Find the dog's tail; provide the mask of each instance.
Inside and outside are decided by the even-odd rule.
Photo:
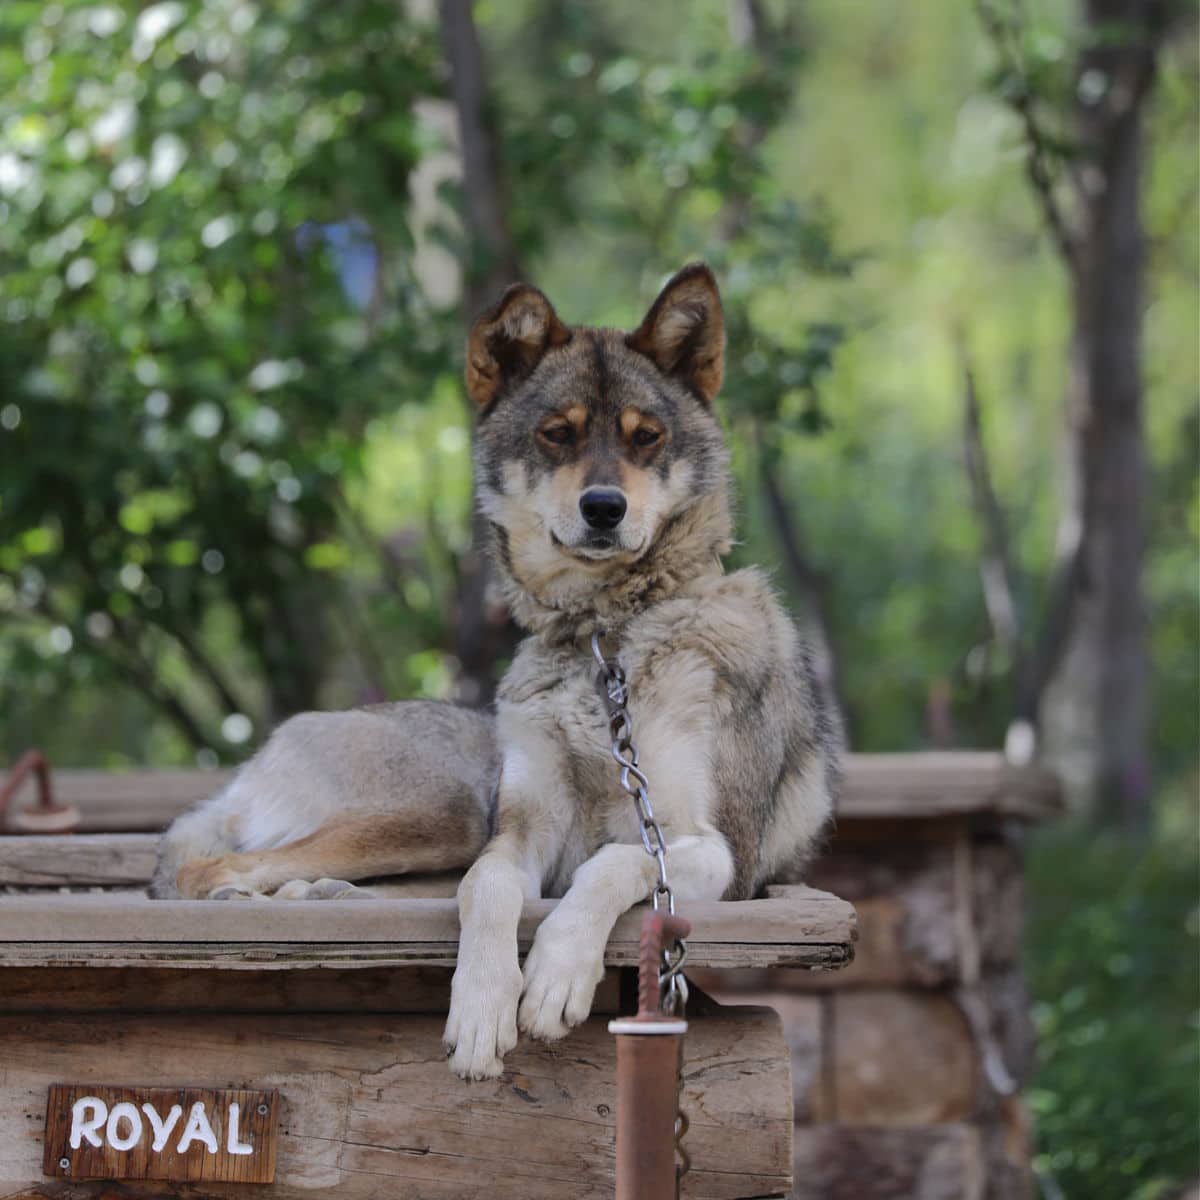
[[[198,858],[216,856],[236,849],[228,815],[222,802],[230,789],[226,788],[206,802],[177,818],[162,835],[159,841],[155,871],[147,890],[150,897],[156,899],[178,899],[182,897],[176,885],[177,872],[185,863]]]

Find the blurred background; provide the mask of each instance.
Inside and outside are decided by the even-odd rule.
[[[1050,763],[1065,781],[1071,815],[1031,845],[1031,972],[1042,1051],[1033,1102],[1047,1195],[1157,1198],[1197,1173],[1197,751],[1200,714],[1197,33],[1195,4],[1148,0],[931,0],[927,3],[509,0],[51,3],[7,0],[0,9],[0,767],[34,744],[57,765],[210,765],[241,760],[289,713],[414,695],[486,703],[516,638],[489,594],[471,523],[470,415],[459,377],[466,321],[513,278],[535,280],[569,322],[634,326],[667,273],[696,257],[718,270],[729,317],[729,370],[721,410],[735,448],[742,535],[735,559],[767,564],[818,648],[858,751],[980,746]]]

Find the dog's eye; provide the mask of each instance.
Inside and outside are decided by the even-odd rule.
[[[557,446],[565,446],[572,440],[573,432],[569,424],[556,424],[544,428],[539,431],[539,436],[548,443]]]
[[[648,447],[657,443],[660,439],[662,435],[659,431],[650,427],[640,427],[634,432],[632,440],[636,446],[643,447]]]

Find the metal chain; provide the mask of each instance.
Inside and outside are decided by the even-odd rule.
[[[657,912],[665,902],[668,913],[675,914],[675,899],[668,881],[666,858],[667,849],[663,833],[654,815],[649,796],[649,779],[640,768],[638,751],[633,741],[632,719],[628,710],[629,689],[625,673],[618,660],[607,658],[601,649],[599,632],[592,632],[591,645],[594,658],[599,667],[598,681],[607,699],[612,756],[620,767],[620,785],[633,800],[640,825],[641,840],[646,853],[657,861],[658,881],[651,895],[652,906]],[[674,947],[663,949],[663,964],[658,973],[662,1010],[672,1015],[681,1012],[687,1001],[687,985],[682,970],[687,954],[686,941],[677,938]]]
[[[643,848],[657,863],[658,881],[651,895],[652,906],[657,912],[665,901],[668,913],[675,914],[675,899],[668,880],[666,860],[667,848],[663,833],[654,815],[649,796],[649,779],[639,766],[639,755],[633,740],[632,718],[628,710],[629,688],[625,673],[618,660],[606,658],[600,646],[600,634],[593,631],[591,642],[593,656],[599,667],[598,682],[607,700],[612,756],[620,767],[620,782],[623,789],[634,801]],[[687,955],[686,940],[677,938],[673,947],[663,947],[659,976],[660,1008],[665,1014],[676,1015],[683,1013],[689,992],[682,971]],[[677,1114],[674,1126],[674,1142],[677,1159],[675,1193],[678,1198],[681,1179],[690,1170],[690,1157],[683,1143],[690,1122],[682,1107],[682,1048],[681,1044],[677,1077]]]

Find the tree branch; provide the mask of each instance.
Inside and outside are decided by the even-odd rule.
[[[964,412],[964,456],[974,507],[983,535],[983,555],[980,568],[985,604],[995,641],[1009,649],[1014,690],[1014,718],[1036,727],[1042,694],[1054,674],[1070,636],[1076,603],[1084,584],[1084,557],[1081,538],[1077,537],[1060,546],[1048,584],[1041,620],[1031,647],[1020,623],[1015,602],[1017,573],[1010,553],[1006,517],[996,494],[982,437],[982,422],[974,370],[966,353],[964,340],[960,339]]]
[[[124,632],[118,623],[117,630],[127,654],[127,659],[102,649],[101,652],[124,677],[171,720],[194,748],[218,751],[223,748],[207,735],[198,721],[179,697],[159,681],[153,668],[147,661],[135,641]]]
[[[76,625],[74,635],[87,637],[98,654],[129,683],[175,724],[194,749],[220,749],[180,698],[162,684],[138,646],[134,635],[122,621],[114,620],[115,635],[124,652],[115,654],[111,645],[92,637]],[[54,607],[48,596],[43,595],[34,604],[34,609],[43,619],[71,629],[74,623]]]
[[[827,578],[813,566],[805,550],[800,533],[774,469],[764,464],[762,468],[763,489],[771,519],[780,543],[788,570],[801,597],[805,610],[805,623],[814,657],[814,668],[820,681],[845,716],[846,710],[830,630]]]
[[[1021,633],[1015,600],[1015,574],[1010,553],[1006,520],[995,491],[983,439],[979,400],[974,372],[964,341],[960,339],[959,350],[963,383],[963,439],[964,457],[974,508],[982,532],[982,549],[980,571],[985,603],[995,639],[1013,655],[1018,679],[1022,671]]]
[[[147,618],[152,625],[176,643],[186,655],[194,668],[206,679],[227,713],[245,713],[249,710],[237,697],[217,666],[191,634],[151,616]]]
[[[730,0],[727,14],[730,37],[739,48],[752,50],[764,59],[769,53],[770,47],[766,32],[766,22],[762,7],[761,0]]]
[[[740,49],[752,52],[764,68],[770,63],[772,52],[771,41],[764,12],[760,0],[729,0],[727,15],[731,39]],[[751,205],[749,196],[741,193],[733,193],[726,196],[717,217],[717,227],[720,240],[725,243],[732,242],[744,232],[749,222]],[[744,160],[750,158],[765,139],[768,129],[763,122],[744,120],[739,123],[736,133],[738,152]]]
[[[465,301],[468,319],[473,319],[505,285],[522,278],[507,221],[498,144],[486,103],[486,72],[470,0],[441,0],[440,9],[442,38],[450,70],[450,91],[457,112],[463,175],[463,192],[467,231],[472,244],[472,261],[468,268]]]
[[[508,284],[522,277],[506,216],[498,141],[487,110],[485,68],[470,0],[441,0],[440,10],[443,41],[450,69],[450,90],[457,111],[463,172],[463,193],[468,235],[473,249],[463,294],[468,323]],[[458,610],[455,622],[455,649],[461,668],[460,699],[467,703],[486,703],[494,687],[494,665],[498,657],[515,647],[517,635],[511,620],[492,609],[488,602],[488,565],[484,551],[490,532],[477,506],[473,506],[472,543],[462,560]]]
[[[805,608],[806,624],[813,645],[816,674],[844,715],[846,710],[840,684],[829,618],[828,581],[811,563],[805,551],[801,534],[775,470],[763,463],[762,482],[769,515],[791,578]],[[730,36],[739,47],[754,53],[765,70],[772,57],[772,38],[760,0],[730,0],[727,12]],[[718,217],[718,227],[722,241],[731,242],[745,230],[751,215],[751,197],[742,193],[734,193],[727,196]],[[748,159],[767,136],[768,128],[760,122],[744,122],[738,141],[739,154]]]
[[[1036,723],[1043,692],[1055,673],[1070,639],[1077,603],[1084,589],[1086,577],[1086,562],[1083,542],[1081,538],[1076,544],[1059,553],[1051,572],[1042,617],[1035,643],[1028,660],[1023,680],[1019,684],[1017,699],[1017,717]]]
[[[1056,182],[1052,155],[1045,132],[1039,122],[1035,108],[1035,96],[1022,61],[1014,30],[998,11],[993,0],[977,0],[976,8],[981,24],[993,43],[1004,66],[1012,73],[1017,85],[1007,101],[1021,122],[1026,149],[1025,168],[1032,190],[1050,234],[1066,265],[1073,271],[1077,266],[1078,244],[1055,193]]]

